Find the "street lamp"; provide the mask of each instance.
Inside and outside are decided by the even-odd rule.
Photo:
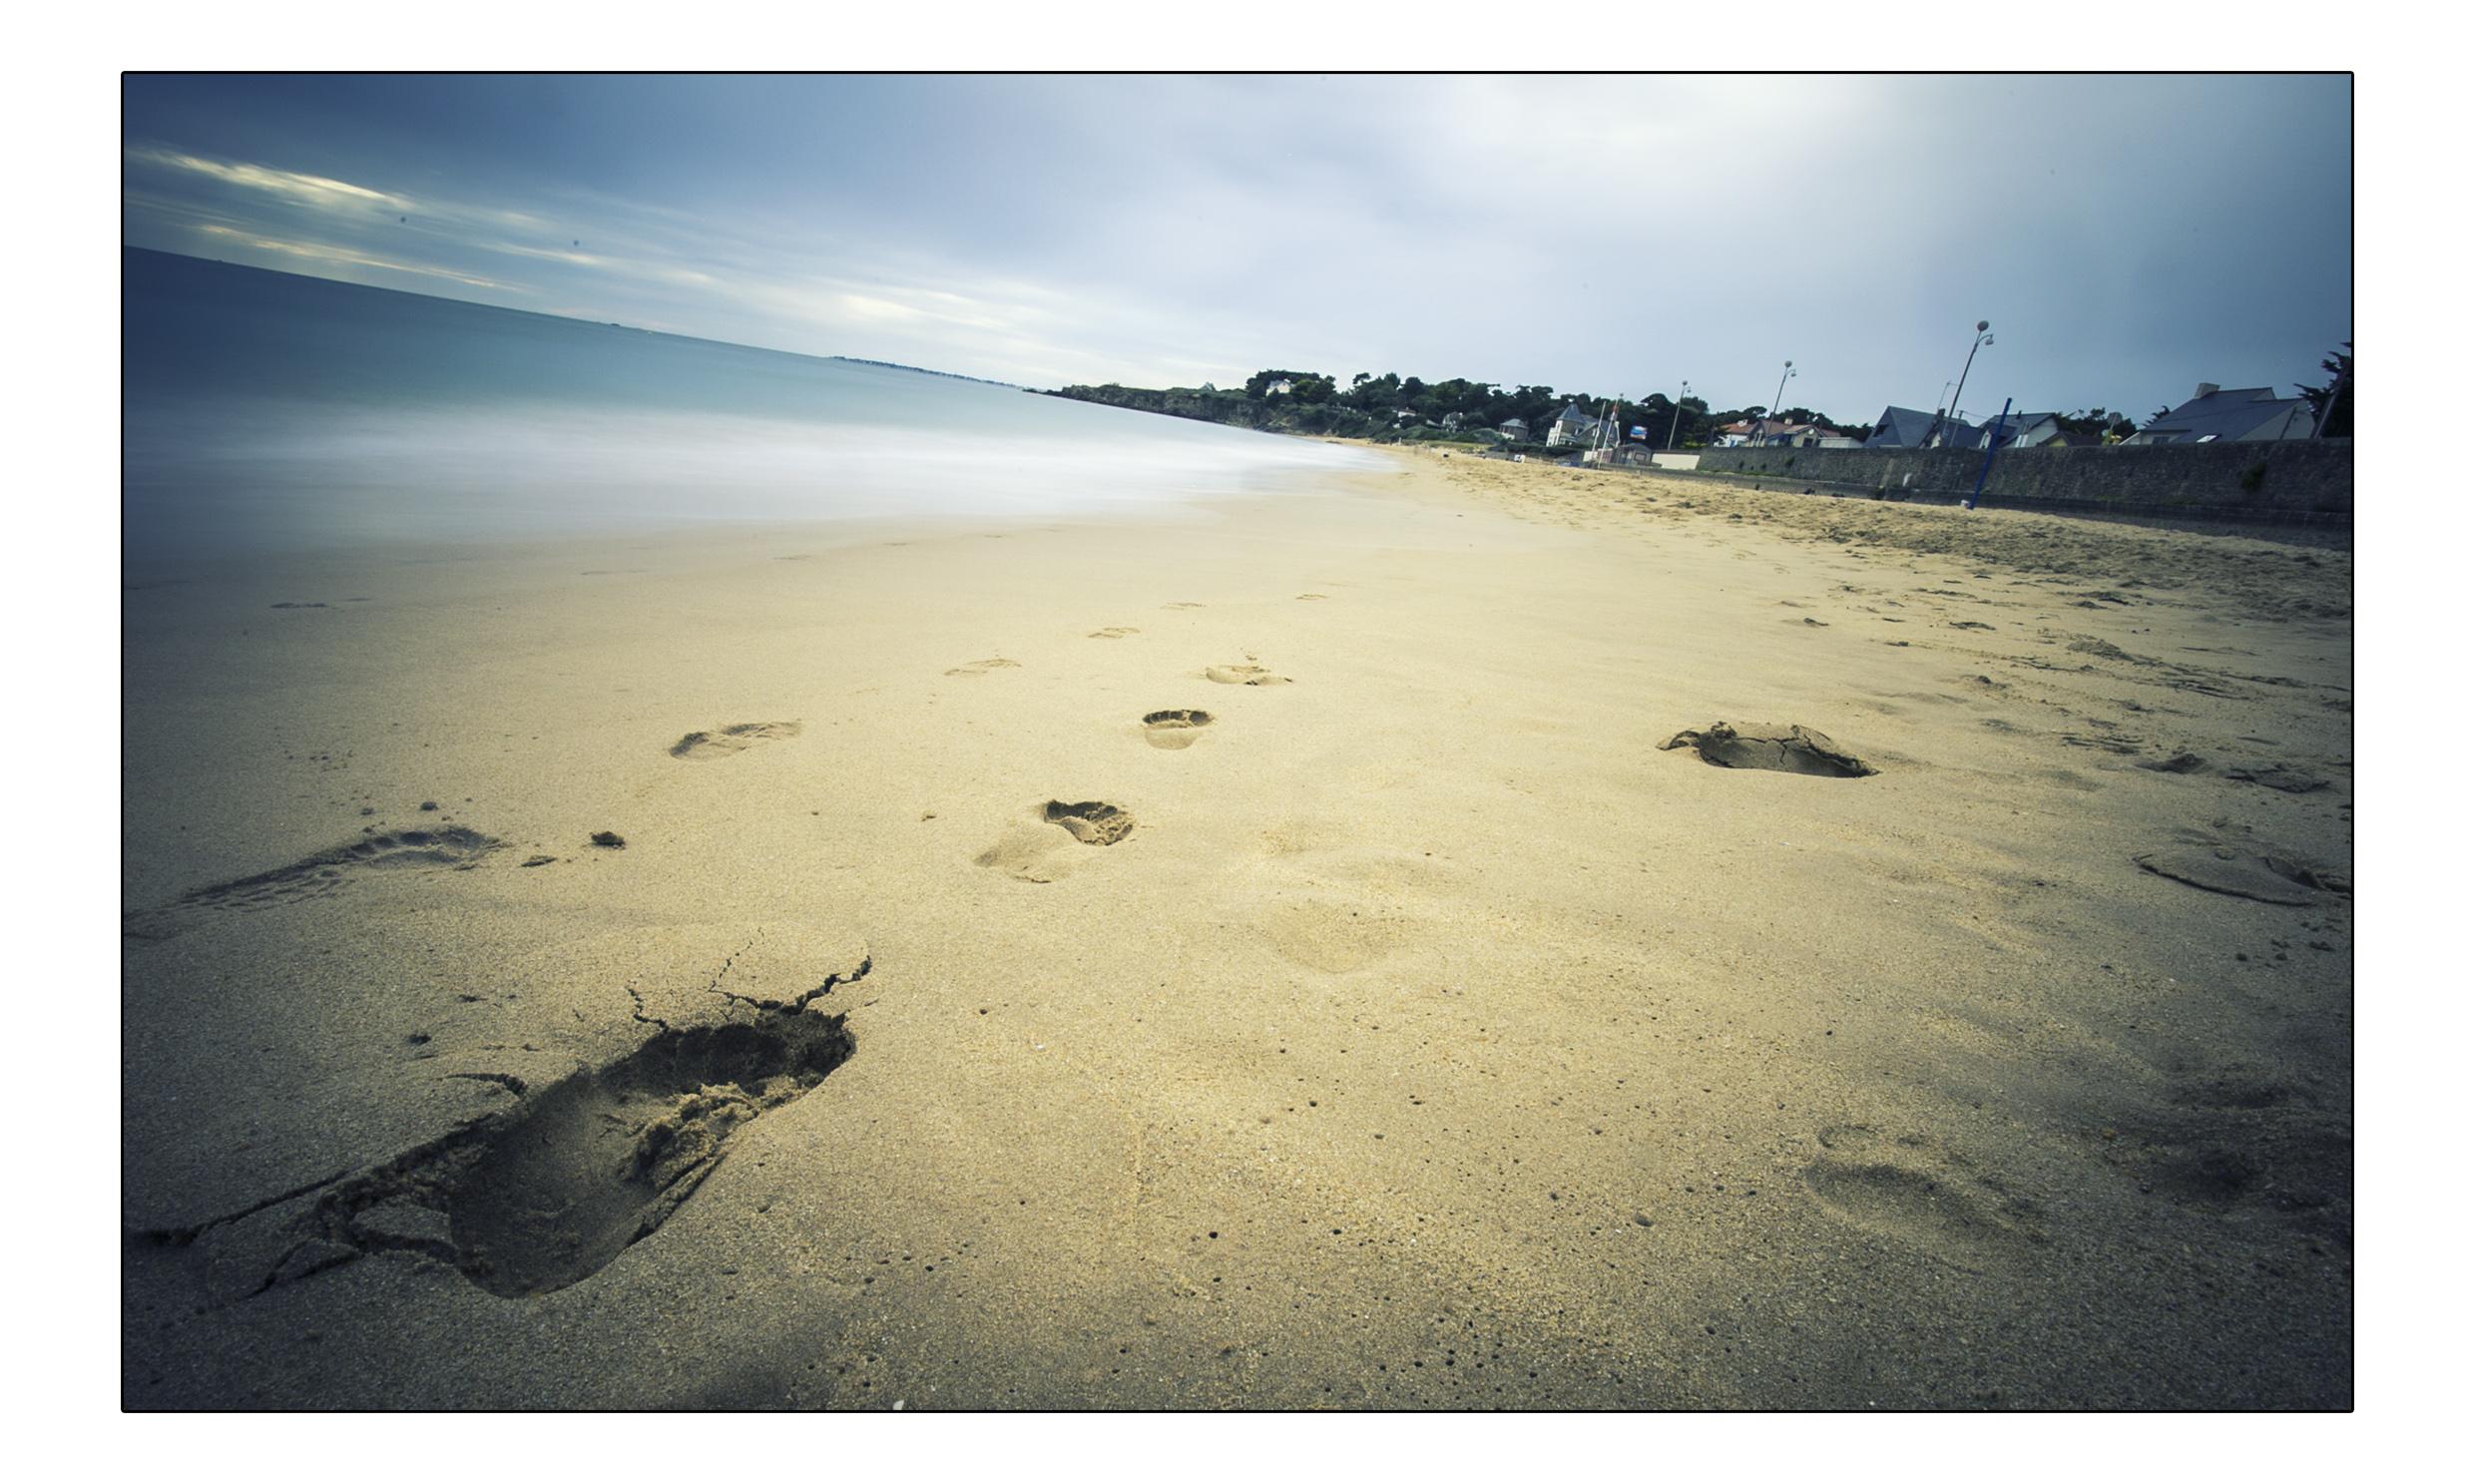
[[[1979,348],[1993,343],[1993,336],[1989,333],[1990,321],[1980,319],[1976,324],[1970,350],[1963,366],[1963,371],[1951,398],[1950,409],[1955,415],[1960,395],[1964,393],[1965,380],[1974,355]],[[1938,413],[1937,424],[1941,420]]]
[[[1684,381],[1682,385],[1682,392],[1672,415],[1671,430],[1667,445],[1669,451],[1673,452],[1678,424],[1681,418],[1682,402],[1691,395],[1690,381]]]
[[[1796,375],[1792,360],[1783,361],[1782,375],[1774,395],[1773,403],[1769,410],[1770,414],[1775,415],[1779,410],[1779,400],[1783,395],[1784,381]]]

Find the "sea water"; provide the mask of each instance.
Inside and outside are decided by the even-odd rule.
[[[128,248],[124,252],[124,553],[133,556],[293,550],[398,542],[463,543],[739,523],[792,523],[850,518],[1034,518],[1160,508],[1182,502],[1298,488],[1314,473],[1382,467],[1370,454],[1331,445],[1060,399],[960,377],[754,348]]]

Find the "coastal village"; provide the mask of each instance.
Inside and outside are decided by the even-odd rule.
[[[2227,387],[2207,380],[2142,421],[2101,407],[2069,412],[2008,407],[1987,415],[1948,405],[1931,410],[1888,404],[1867,424],[1840,423],[1803,407],[1715,410],[1703,396],[1653,393],[1638,400],[1455,380],[1438,383],[1359,372],[1345,389],[1317,372],[1260,371],[1240,388],[1066,386],[1052,395],[1269,430],[1366,438],[1370,441],[1460,443],[1506,456],[1543,457],[1575,465],[1637,462],[1690,470],[1705,449],[1977,450],[2273,442],[2351,436],[2351,346],[2323,360],[2324,385]]]
[[[2203,382],[2142,420],[2101,407],[2065,412],[1999,404],[1990,417],[1948,404],[1931,411],[1892,403],[1866,424],[1839,422],[1803,407],[1717,409],[1690,389],[1630,399],[1523,386],[1357,373],[1345,388],[1321,373],[1264,369],[1238,388],[1067,386],[1050,395],[1272,432],[1413,446],[1521,462],[1659,472],[1781,485],[1804,493],[1973,502],[1981,496],[2050,511],[2317,525],[2351,521],[2351,344],[2322,359],[2323,382],[2279,388]],[[1781,368],[1779,394],[1796,373],[1792,361]]]

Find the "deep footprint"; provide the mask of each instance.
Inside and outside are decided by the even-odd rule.
[[[1146,741],[1155,747],[1166,749],[1183,749],[1197,741],[1200,729],[1210,726],[1215,721],[1210,713],[1198,710],[1167,710],[1147,714],[1143,719]]]
[[[665,1223],[718,1165],[736,1131],[810,1091],[851,1055],[855,1046],[842,1017],[802,1009],[762,1013],[755,1022],[661,1032],[626,1058],[525,1096],[516,1110],[342,1185],[322,1199],[309,1218],[310,1232],[278,1263],[267,1286],[373,1250],[417,1250],[454,1264],[477,1286],[505,1298],[553,1292],[587,1278]]]
[[[1874,774],[1876,769],[1840,747],[1823,734],[1801,726],[1749,725],[1741,729],[1720,721],[1704,731],[1683,731],[1660,745],[1662,750],[1691,747],[1707,762],[1723,767],[1773,770],[1827,777],[1860,777]]]
[[[273,870],[190,890],[159,911],[134,913],[125,919],[125,931],[143,937],[167,937],[180,930],[182,914],[192,910],[256,911],[320,897],[341,889],[355,873],[366,870],[467,869],[504,842],[460,825],[433,830],[404,830],[349,842]]]
[[[765,742],[796,737],[801,729],[797,722],[732,724],[710,733],[701,731],[689,733],[668,749],[671,756],[688,760],[709,760],[727,756]]]
[[[1042,816],[1047,822],[1059,825],[1084,844],[1098,846],[1112,845],[1124,839],[1135,827],[1135,817],[1117,805],[1099,801],[1069,803],[1053,799],[1045,805]]]

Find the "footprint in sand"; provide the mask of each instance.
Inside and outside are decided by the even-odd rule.
[[[1121,841],[1135,829],[1135,816],[1120,806],[1102,801],[1067,802],[1053,799],[1024,819],[1008,827],[998,840],[974,858],[976,864],[996,869],[1022,880],[1045,884],[1061,878],[1075,868],[1067,861],[1054,858],[1071,840],[1094,846],[1109,846]]]
[[[200,911],[256,911],[325,896],[342,888],[352,877],[368,871],[470,868],[487,854],[502,847],[502,841],[459,825],[430,830],[406,830],[377,835],[340,845],[276,869],[188,891],[164,908],[129,914],[124,920],[124,933],[141,938],[167,938],[189,925],[188,914]]]
[[[1146,741],[1155,747],[1166,749],[1184,749],[1198,740],[1200,729],[1210,726],[1215,721],[1210,713],[1198,710],[1166,710],[1147,714],[1143,719]]]
[[[1086,637],[1094,639],[1116,639],[1141,634],[1141,629],[1130,627],[1109,627],[1091,633]]]
[[[1119,806],[1102,801],[1089,801],[1070,803],[1052,799],[1044,807],[1042,814],[1045,821],[1063,828],[1076,839],[1087,845],[1100,846],[1114,845],[1131,833],[1135,826],[1134,816]]]
[[[758,1009],[751,1021],[662,1030],[626,1057],[536,1089],[515,1078],[476,1074],[509,1089],[516,1105],[425,1150],[349,1178],[328,1191],[294,1226],[266,1287],[379,1251],[413,1251],[452,1264],[485,1291],[508,1299],[552,1292],[586,1279],[665,1224],[719,1165],[735,1132],[806,1094],[851,1056],[855,1045],[843,1019],[802,1008]]]
[[[1203,674],[1204,678],[1213,682],[1226,685],[1268,686],[1291,684],[1288,678],[1276,675],[1262,667],[1250,664],[1211,666]]]
[[[1876,773],[1875,769],[1824,735],[1801,726],[1748,725],[1740,728],[1719,721],[1704,731],[1683,731],[1660,745],[1662,750],[1691,747],[1710,764],[1726,767],[1772,770],[1828,777],[1860,777]]]
[[[801,729],[797,722],[732,724],[713,732],[691,732],[668,749],[673,757],[691,760],[709,760],[727,756],[767,741],[796,737]]]
[[[1885,1137],[1862,1125],[1825,1128],[1817,1137],[1825,1152],[1805,1168],[1802,1178],[1806,1190],[1831,1216],[1866,1231],[1915,1246],[1961,1267],[2024,1243],[2041,1245],[2047,1238],[2033,1222],[2041,1214],[2033,1203],[2013,1197],[1997,1178],[1975,1174],[1965,1159],[1921,1136]]]
[[[1197,609],[1205,607],[1202,603],[1190,602],[1174,602],[1163,605],[1164,609],[1174,610]]]
[[[1305,593],[1296,596],[1295,601],[1325,601],[1328,595],[1317,593]]]
[[[1414,938],[1414,922],[1379,909],[1369,900],[1319,894],[1273,901],[1256,919],[1256,929],[1275,952],[1296,965],[1324,974],[1346,974],[1390,958]]]
[[[2213,831],[2181,830],[2175,844],[2131,857],[2142,870],[2208,891],[2275,905],[2302,906],[2318,904],[2326,894],[2351,894],[2351,882],[2346,876],[2256,839],[2239,826],[2221,819]]]
[[[950,677],[976,677],[992,671],[1020,668],[1019,663],[999,657],[971,663],[948,670],[944,674]]]

